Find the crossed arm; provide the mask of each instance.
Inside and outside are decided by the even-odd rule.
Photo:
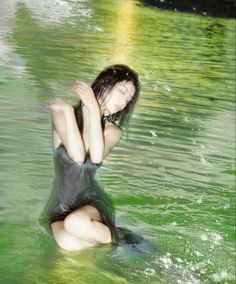
[[[79,130],[76,120],[73,107],[61,99],[54,99],[51,105],[52,112],[53,132],[53,145],[55,150],[61,142],[66,148],[68,154],[76,163],[80,164],[84,162],[86,154],[85,146],[82,135]],[[101,123],[101,116],[99,107],[95,105],[88,110],[89,116],[89,149],[91,162],[96,163],[101,163],[105,159],[112,149],[119,141],[122,135],[122,131],[119,127],[115,126],[109,126],[103,134]],[[55,107],[55,104],[59,105],[61,107]],[[54,104],[54,110],[52,105]]]

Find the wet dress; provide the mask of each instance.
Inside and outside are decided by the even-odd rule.
[[[102,163],[98,164],[92,163],[88,152],[84,163],[79,165],[70,158],[63,144],[61,143],[54,152],[53,161],[54,159],[55,176],[53,182],[53,187],[47,202],[40,217],[40,222],[47,230],[51,230],[51,223],[58,221],[62,221],[73,211],[87,205],[92,205],[100,212],[101,222],[108,226],[111,232],[112,238],[112,243],[136,243],[140,241],[140,237],[133,233],[128,229],[115,226],[115,220],[114,207],[112,201],[108,195],[95,179],[96,170],[100,167]]]
[[[53,189],[47,203],[41,216],[49,225],[56,221],[63,221],[67,215],[68,215],[73,211],[87,205],[92,205],[99,211],[102,222],[109,227],[113,237],[115,228],[114,221],[114,210],[112,202],[108,195],[95,179],[96,170],[102,164],[95,164],[91,162],[88,153],[84,163],[80,165],[76,163],[69,157],[63,144],[60,144],[54,153],[54,161],[55,175],[53,183]]]

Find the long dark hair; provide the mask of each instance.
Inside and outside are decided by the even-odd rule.
[[[107,116],[102,116],[102,128],[104,129],[106,121],[112,122],[114,124],[122,128],[124,127],[127,132],[129,124],[134,108],[139,96],[140,90],[140,82],[137,73],[129,67],[125,65],[121,64],[116,64],[107,67],[101,72],[93,82],[91,86],[94,92],[96,99],[102,99],[102,95],[108,90],[109,91],[119,83],[123,81],[126,82],[132,82],[135,88],[135,92],[134,95],[125,108],[118,112]],[[82,103],[81,99],[75,107],[75,111],[78,123],[81,131],[83,126],[82,109]]]

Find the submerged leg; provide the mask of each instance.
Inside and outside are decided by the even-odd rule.
[[[86,248],[94,246],[96,244],[89,243],[82,240],[70,234],[65,230],[64,225],[64,221],[55,221],[57,222],[53,222],[51,225],[53,236],[58,246],[65,250],[70,251],[78,251],[83,249]]]
[[[111,233],[109,227],[104,224],[100,222],[101,220],[100,214],[96,208],[90,205],[86,205],[81,208],[74,211],[67,216],[64,221],[64,226],[67,232],[76,237],[85,241],[95,243],[111,243]]]

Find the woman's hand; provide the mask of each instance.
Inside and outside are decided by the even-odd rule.
[[[68,103],[62,99],[60,98],[56,98],[52,100],[49,103],[49,108],[54,112],[69,110],[73,110],[73,106]]]
[[[98,108],[99,107],[96,98],[92,89],[89,85],[84,82],[80,81],[77,81],[76,85],[73,88],[74,91],[78,94],[81,99],[83,103],[88,109],[93,111],[93,110]]]

